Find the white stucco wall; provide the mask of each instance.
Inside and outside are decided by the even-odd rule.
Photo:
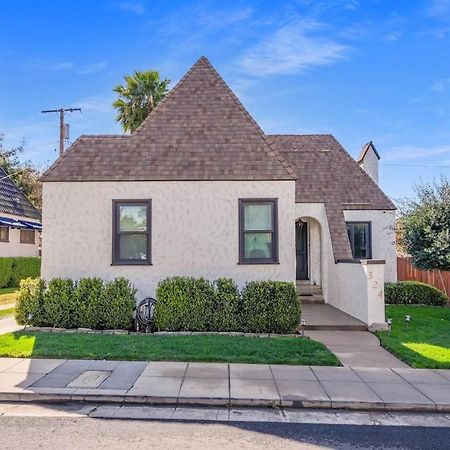
[[[168,276],[183,275],[202,276],[211,280],[221,276],[232,277],[241,287],[246,281],[265,279],[295,281],[295,274],[294,181],[193,181],[187,182],[102,182],[43,183],[43,229],[42,276],[48,279],[56,276],[78,278],[86,276],[98,276],[108,280],[121,275],[133,282],[138,290],[138,298],[149,295],[154,296],[156,286],[159,280]],[[278,198],[279,250],[279,264],[238,265],[238,198]],[[112,199],[152,199],[152,266],[111,266],[112,256]]]
[[[372,258],[375,259],[385,260],[385,274],[384,276],[386,281],[397,281],[397,263],[396,246],[395,223],[395,211],[387,210],[345,210],[344,215],[346,221],[358,221],[371,222],[372,244]]]
[[[20,230],[18,229],[9,228],[9,242],[0,242],[0,257],[11,257],[16,256],[18,257],[39,256],[40,234],[36,230],[35,235],[35,244],[20,243]],[[35,219],[31,219],[23,216],[18,216],[5,213],[1,212],[0,215],[3,217],[11,218],[16,220],[20,220],[35,221]]]
[[[335,307],[360,320],[369,326],[379,326],[385,322],[384,294],[384,272],[385,266],[383,262],[377,263],[373,261],[366,262],[362,261],[357,263],[341,263],[337,264],[338,272],[338,281]]]

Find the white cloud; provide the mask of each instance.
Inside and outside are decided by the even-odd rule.
[[[84,66],[77,70],[77,73],[83,75],[87,75],[91,74],[96,73],[102,70],[107,67],[107,62],[103,61],[102,61],[100,62],[99,62]]]
[[[417,159],[435,157],[441,156],[442,157],[450,157],[450,145],[441,145],[443,146],[427,147],[403,146],[395,147],[388,153],[385,154],[384,159],[386,161],[392,161]]]
[[[123,11],[132,13],[136,15],[141,15],[145,13],[145,8],[143,4],[139,2],[124,2],[118,5],[119,9],[123,10]]]
[[[265,39],[254,47],[247,50],[237,63],[243,71],[256,76],[263,76],[279,74],[292,74],[301,72],[315,66],[331,64],[345,58],[350,48],[349,46],[341,44],[329,38],[321,36],[317,33],[323,29],[324,25],[318,22],[302,20],[296,20],[278,29],[274,34],[263,38]]]
[[[83,75],[93,74],[102,70],[107,66],[107,62],[101,61],[94,63],[83,65],[78,65],[73,62],[69,61],[58,61],[50,60],[46,59],[36,58],[26,65],[26,67],[36,70],[43,71],[73,71],[78,74]]]
[[[430,16],[436,18],[440,19],[444,19],[450,17],[450,0],[432,0],[429,7],[428,12]]]
[[[450,87],[450,78],[446,78],[446,79],[439,80],[432,84],[431,89],[432,90],[440,94],[446,92]]]
[[[87,97],[79,101],[74,103],[74,107],[79,107],[85,112],[97,113],[104,114],[112,114],[114,111],[112,105],[114,100],[114,96],[112,94],[104,97],[97,96],[93,96]]]
[[[402,33],[398,31],[393,31],[385,36],[384,40],[394,42],[394,41],[398,41],[402,36]]]
[[[66,61],[55,61],[37,58],[31,61],[27,66],[30,68],[40,70],[44,70],[57,71],[73,69],[76,65],[72,62]]]

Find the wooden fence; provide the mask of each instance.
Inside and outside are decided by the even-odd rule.
[[[418,281],[432,285],[444,292],[450,295],[450,272],[446,271],[432,270],[423,270],[417,269],[412,265],[411,258],[399,257],[397,259],[397,277],[399,281],[404,280],[409,280]]]

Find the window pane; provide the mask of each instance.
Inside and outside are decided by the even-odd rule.
[[[368,250],[369,246],[368,239],[368,226],[365,224],[354,224],[354,258],[367,258],[369,255]]]
[[[243,207],[245,208],[244,215],[244,222],[245,230],[272,230],[272,204],[248,204]]]
[[[146,219],[147,215],[147,205],[120,205],[119,208],[120,221],[119,222],[119,231],[141,231],[145,232],[147,229]]]
[[[9,228],[5,227],[0,227],[0,241],[8,241],[9,235]]]
[[[244,237],[245,253],[245,258],[252,259],[262,259],[266,258],[270,259],[273,258],[272,251],[272,233],[245,233]]]
[[[130,235],[119,235],[119,259],[124,260],[143,260],[147,259],[147,234],[132,234]]]
[[[32,230],[20,230],[20,242],[23,243],[30,244],[34,244],[35,242],[35,232]]]

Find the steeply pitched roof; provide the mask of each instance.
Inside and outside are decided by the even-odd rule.
[[[349,259],[351,254],[345,224],[343,210],[391,210],[396,209],[394,205],[378,186],[355,161],[332,135],[271,135],[266,138],[294,169],[297,177],[296,184],[296,202],[303,203],[325,203],[327,212],[334,254],[336,259]]]
[[[0,212],[29,218],[40,219],[42,214],[34,207],[15,183],[10,178],[2,168],[0,168]]]
[[[293,171],[280,155],[268,145],[262,131],[206,58],[202,57],[197,62],[131,136],[81,136],[67,152],[53,164],[43,177],[43,181],[114,181],[159,180],[293,180]]]
[[[381,158],[372,141],[371,141],[366,144],[365,144],[361,150],[360,154],[357,159],[356,161],[357,163],[361,163],[369,150],[370,149],[372,149],[379,161]]]

